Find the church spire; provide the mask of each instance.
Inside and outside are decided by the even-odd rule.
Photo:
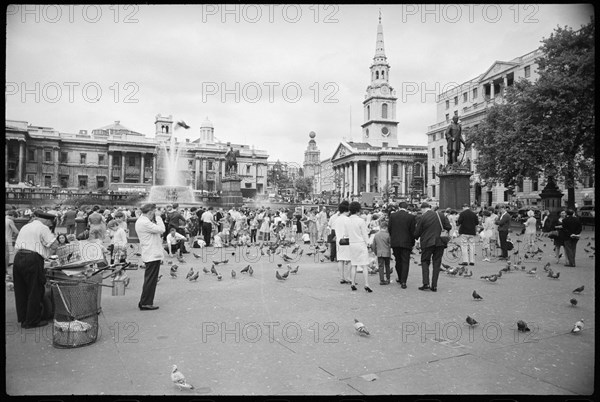
[[[379,20],[377,29],[377,33],[376,50],[374,58],[374,62],[385,62],[386,60],[384,46],[383,29],[381,21],[381,9],[379,12]]]

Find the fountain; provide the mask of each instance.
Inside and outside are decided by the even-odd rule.
[[[197,204],[194,198],[194,194],[191,188],[181,184],[181,177],[178,170],[179,159],[182,149],[181,145],[178,146],[175,140],[174,131],[170,139],[170,144],[168,149],[166,142],[161,142],[161,150],[164,154],[164,165],[166,174],[165,179],[165,185],[152,186],[149,193],[148,202],[154,203],[160,206],[173,203],[178,203],[182,206]],[[176,130],[180,125],[179,123],[175,127]]]

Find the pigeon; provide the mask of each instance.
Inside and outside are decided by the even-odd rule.
[[[175,272],[171,272],[170,275],[172,279],[176,279],[177,278],[177,274]]]
[[[278,271],[276,271],[276,278],[279,280],[285,280],[285,278],[284,278],[280,275]]]
[[[185,129],[189,129],[190,127],[190,126],[186,124],[183,120],[176,122],[176,127],[181,127]]]
[[[232,278],[235,278],[236,277],[236,273],[235,270],[232,269],[231,274]]]
[[[279,262],[277,265],[278,268],[281,268],[282,266],[281,262],[280,264]]]
[[[171,267],[171,271],[173,272],[176,272],[178,269],[178,265],[174,264],[176,265],[172,265]]]
[[[476,300],[483,300],[483,298],[474,290],[472,294],[472,297]]]
[[[528,271],[527,273],[531,275],[535,275],[537,272],[537,267],[534,267],[534,268]]]
[[[194,274],[194,269],[192,268],[189,269],[191,270],[187,273],[186,278],[187,279],[189,280]]]
[[[281,275],[282,278],[287,279],[287,278],[289,275],[290,271],[289,270],[285,272],[285,273]]]
[[[172,265],[174,263],[172,261],[168,261],[167,263],[168,265]]]
[[[178,262],[181,263],[185,263],[185,259],[184,261],[183,257],[179,256],[177,256]]]
[[[185,376],[179,371],[176,365],[172,365],[171,379],[175,385],[179,387],[180,391],[182,389],[194,389],[193,385],[186,382]]]
[[[573,293],[578,293],[578,294],[582,292],[584,289],[584,285],[583,285],[579,287],[574,290],[573,289]]]
[[[163,274],[159,275],[157,279],[157,284],[159,282],[163,275],[161,275]]]
[[[359,321],[355,318],[354,321],[355,322],[354,325],[355,330],[362,336],[369,336],[370,334],[366,327],[363,323]]]
[[[576,306],[578,302],[577,299],[573,298],[569,300],[571,301],[570,302],[573,307],[575,307]]]
[[[306,254],[308,255],[306,256],[311,256],[315,253],[310,252]]]
[[[285,254],[283,254],[282,257],[284,260],[284,261],[288,262],[286,261],[290,261],[293,259]]]
[[[545,264],[544,268],[543,266],[544,271],[548,272],[550,266],[551,266],[550,262],[546,263],[548,264]]]
[[[241,269],[240,273],[244,273],[248,272],[248,271],[250,267],[250,265],[246,266],[245,268]]]
[[[527,323],[521,320],[520,319],[517,323],[517,327],[519,332],[526,332],[530,331],[530,330],[527,325]]]
[[[218,274],[217,273],[217,278],[220,282],[222,279],[222,275]]]
[[[584,320],[582,319],[578,321],[577,321],[574,326],[572,330],[571,329],[571,333],[577,333],[583,330],[584,324]]]
[[[299,265],[296,266],[296,267],[290,270],[290,273],[295,274],[297,274],[299,267]]]
[[[214,264],[211,268],[210,272],[215,275],[219,275],[216,269],[215,268]]]
[[[301,249],[298,254],[298,256],[302,256],[304,251],[304,249]]]
[[[226,264],[230,261],[228,259],[226,259],[220,262],[223,264]]]
[[[466,317],[466,321],[470,326],[474,326],[478,324],[478,322],[474,319],[469,316]]]
[[[496,282],[498,278],[498,276],[496,275],[491,275],[487,280],[491,282]]]
[[[447,269],[451,269],[451,266],[444,263],[441,264],[443,268]]]
[[[198,259],[202,257],[201,256],[195,253],[193,253],[193,256]]]
[[[211,271],[205,267],[203,267],[203,271],[205,274],[209,274]]]
[[[488,280],[489,278],[489,276],[487,275],[483,276],[481,276],[480,279]]]
[[[548,276],[553,279],[559,279],[560,273],[561,272],[558,272],[555,274],[551,272],[550,272]]]
[[[190,281],[197,281],[197,280],[199,277],[199,271],[198,271],[189,278]]]
[[[222,261],[213,261],[214,266],[215,265],[218,265],[222,263]]]
[[[249,268],[248,272],[250,276],[252,276],[254,271],[252,267],[250,265]]]
[[[469,278],[473,276],[473,271],[471,270],[472,271],[468,271],[468,273],[466,273],[462,276],[465,278]]]

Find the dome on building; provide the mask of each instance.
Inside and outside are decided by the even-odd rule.
[[[312,130],[309,134],[309,136],[312,140],[313,139],[316,137],[316,133],[313,131]]]
[[[211,121],[210,121],[207,116],[205,120],[201,125],[200,128],[214,128],[214,127]]]

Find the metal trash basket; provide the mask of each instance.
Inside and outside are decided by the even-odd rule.
[[[98,334],[98,316],[100,312],[100,298],[102,277],[97,275],[82,281],[53,281],[51,286],[54,306],[53,341],[53,346],[60,348],[73,348],[88,345],[96,341]]]

